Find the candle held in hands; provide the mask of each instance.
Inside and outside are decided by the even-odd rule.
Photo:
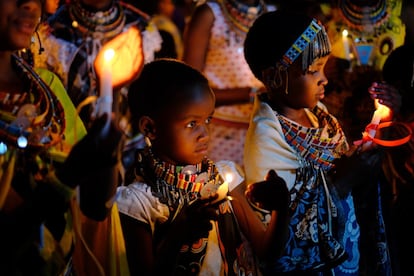
[[[113,96],[112,79],[112,61],[115,55],[115,51],[112,49],[107,49],[104,53],[104,59],[102,71],[102,75],[100,77],[100,93],[97,104],[97,116],[101,116],[106,113],[108,114],[108,120],[107,124],[104,129],[105,134],[109,127],[112,111]]]
[[[382,118],[386,118],[389,114],[390,111],[388,107],[383,105],[379,103],[377,99],[376,98],[375,103],[376,109],[373,115],[370,125],[366,134],[371,138],[371,140],[367,141],[363,146],[364,149],[372,144],[372,139],[375,138],[377,128]]]
[[[206,184],[200,192],[201,198],[206,198],[214,194],[218,195],[217,199],[216,199],[210,203],[212,204],[226,199],[229,200],[233,199],[229,196],[227,196],[229,189],[229,182],[233,181],[233,176],[230,172],[225,175],[225,180],[221,185],[217,186],[216,184],[212,185],[210,184]]]

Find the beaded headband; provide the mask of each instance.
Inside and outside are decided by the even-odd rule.
[[[305,70],[310,66],[317,57],[325,56],[329,54],[331,50],[331,46],[326,32],[324,27],[314,18],[305,31],[300,35],[289,49],[285,53],[280,61],[283,66],[287,68],[303,53],[302,62],[302,69]]]

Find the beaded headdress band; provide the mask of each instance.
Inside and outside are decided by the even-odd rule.
[[[326,32],[324,27],[314,18],[305,31],[300,35],[289,49],[285,53],[280,61],[281,64],[287,69],[302,53],[302,70],[306,70],[313,62],[316,58],[328,55],[331,51],[331,46]]]

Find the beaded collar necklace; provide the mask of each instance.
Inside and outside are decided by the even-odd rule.
[[[213,161],[206,159],[197,164],[184,166],[174,165],[164,161],[160,160],[153,155],[151,149],[147,147],[144,152],[138,153],[138,164],[146,164],[143,161],[144,157],[148,161],[149,167],[145,168],[139,165],[135,169],[135,174],[142,176],[147,180],[151,173],[156,180],[152,180],[152,191],[161,201],[170,205],[177,205],[186,202],[188,203],[201,196],[205,197],[214,192],[221,185],[223,181]]]
[[[333,167],[333,160],[341,154],[347,149],[345,145],[343,148],[338,146],[346,144],[346,138],[338,121],[318,107],[315,107],[312,111],[317,117],[321,123],[322,127],[318,128],[311,128],[305,127],[294,122],[281,115],[275,111],[275,114],[281,124],[285,138],[289,145],[293,147],[304,159],[312,163],[316,167],[327,170]]]
[[[352,3],[352,0],[342,0],[339,7],[341,12],[342,16],[349,26],[357,30],[362,31],[366,28],[366,25],[371,25],[375,27],[380,27],[388,19],[389,15],[387,8],[386,0],[372,1],[372,5],[363,6],[357,5]]]
[[[267,10],[267,8],[263,0],[259,0],[257,5],[253,6],[245,4],[236,0],[217,0],[221,6],[225,16],[229,21],[233,31],[234,31],[240,36],[244,37],[251,26],[257,17],[259,16]]]
[[[34,149],[47,148],[56,144],[62,140],[65,127],[65,120],[63,107],[49,87],[27,63],[21,58],[16,55],[12,56],[18,74],[28,83],[29,90],[16,95],[6,94],[2,98],[0,104],[0,155],[7,152],[7,145],[23,149],[27,148]]]
[[[104,11],[100,11],[94,12],[89,11],[77,0],[69,6],[69,14],[72,21],[72,27],[76,28],[82,33],[101,33],[101,36],[108,38],[112,37],[121,32],[125,25],[126,18],[124,14],[123,9],[117,1],[113,1],[111,6],[108,10]]]

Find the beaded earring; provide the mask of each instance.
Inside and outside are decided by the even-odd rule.
[[[287,86],[288,80],[288,76],[287,67],[282,64],[279,61],[274,68],[270,68],[263,71],[263,74],[266,75],[264,79],[265,79],[268,85],[273,89],[277,89],[283,86],[283,73],[285,76],[285,80],[284,78],[285,84],[285,91],[284,91],[287,96],[288,92],[288,84]],[[271,72],[271,70],[274,70],[274,73]]]

